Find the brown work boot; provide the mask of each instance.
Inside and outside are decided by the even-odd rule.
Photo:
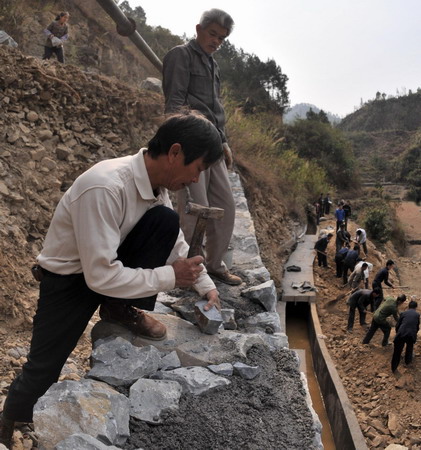
[[[226,284],[231,285],[239,285],[242,283],[242,279],[239,277],[231,273],[228,270],[224,272],[208,272],[209,275],[213,278],[215,278],[220,281]]]
[[[0,420],[0,443],[7,447],[9,449],[13,448],[12,447],[12,442],[15,423],[13,420],[11,420],[4,418],[2,413]]]
[[[153,340],[163,340],[166,336],[166,326],[143,311],[123,303],[108,303],[102,303],[99,312],[100,318],[105,321],[122,325],[138,336]]]

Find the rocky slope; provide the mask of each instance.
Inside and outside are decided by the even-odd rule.
[[[0,29],[5,31],[15,39],[21,51],[28,55],[43,57],[45,38],[43,31],[61,10],[70,12],[69,29],[70,38],[66,43],[64,49],[67,63],[76,65],[83,68],[85,72],[115,76],[121,81],[128,82],[137,85],[148,76],[160,77],[160,73],[126,37],[122,37],[117,33],[115,24],[95,0],[83,0],[46,2],[38,0],[4,0],[4,10],[0,7]]]
[[[162,117],[162,98],[157,94],[136,89],[100,75],[87,74],[72,66],[65,66],[25,56],[18,51],[0,47],[0,218],[1,222],[0,261],[2,268],[0,277],[3,293],[0,309],[1,316],[11,318],[18,324],[27,320],[33,305],[33,293],[34,285],[29,270],[38,252],[55,207],[62,194],[77,176],[98,160],[135,152],[151,136]]]

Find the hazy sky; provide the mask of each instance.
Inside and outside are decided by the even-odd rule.
[[[173,0],[128,0],[132,7],[140,5],[145,11],[148,25],[160,25],[171,30],[173,34],[193,36],[201,14],[205,10],[215,7],[226,10],[235,20],[235,28],[229,39],[236,47],[257,55],[263,62],[272,57],[289,78],[288,85],[291,105],[304,102],[343,116],[350,113],[364,101],[374,98],[377,91],[391,95],[410,89],[414,91],[421,86],[421,0],[238,0],[213,1],[186,0],[177,2]]]

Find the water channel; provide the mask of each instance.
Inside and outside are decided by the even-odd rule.
[[[289,348],[296,350],[304,350],[299,354],[305,354],[305,364],[301,364],[302,369],[305,373],[308,383],[310,393],[312,400],[313,406],[322,424],[322,442],[325,450],[334,450],[336,449],[325,407],[316,375],[313,368],[313,361],[308,329],[309,311],[309,304],[304,303],[287,303],[286,308],[286,332],[289,342]]]

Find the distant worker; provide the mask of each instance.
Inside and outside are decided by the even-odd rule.
[[[325,215],[329,215],[330,211],[330,206],[332,203],[331,198],[330,200],[330,195],[331,194],[327,193],[324,199],[324,213]]]
[[[341,223],[344,223],[345,219],[345,211],[343,210],[343,206],[340,202],[335,212],[336,224],[336,230],[337,232],[340,228]]]
[[[356,243],[351,251],[349,250],[343,261],[343,275],[342,273],[344,287],[346,284],[347,286],[348,280],[348,269],[352,274],[353,270],[354,272],[355,266],[360,259],[359,256],[359,247]]]
[[[319,267],[323,265],[323,267],[327,268],[328,267],[327,262],[327,247],[333,235],[330,232],[328,235],[321,238],[316,242],[314,248],[317,252],[318,264]]]
[[[350,247],[350,243],[346,243],[344,247],[343,247],[338,251],[336,252],[335,256],[336,272],[336,276],[337,278],[341,278],[343,274],[343,263],[346,256],[348,252]]]
[[[363,247],[363,251],[364,249],[365,256],[368,256],[367,242],[367,238],[366,231],[362,228],[358,228],[356,231],[356,237],[355,239],[358,244]]]
[[[378,271],[373,281],[372,286],[373,289],[377,287],[381,289],[381,295],[377,299],[376,306],[375,304],[376,310],[384,298],[383,292],[382,282],[388,286],[393,289],[394,287],[389,281],[389,273],[394,267],[394,261],[390,259],[387,262],[385,267]]]
[[[64,56],[63,43],[68,40],[69,36],[68,31],[68,27],[67,23],[70,17],[69,12],[61,12],[55,19],[44,31],[44,33],[47,37],[44,49],[44,53],[43,60],[49,60],[54,52],[60,63],[64,63]]]
[[[395,372],[400,362],[401,355],[404,347],[406,344],[405,359],[405,364],[411,364],[413,357],[413,346],[416,341],[420,323],[420,315],[416,310],[417,306],[418,306],[416,301],[411,300],[407,308],[409,309],[400,314],[396,327],[396,335],[394,341],[394,351],[391,363],[392,372]]]
[[[222,139],[225,161],[222,159],[204,172],[197,184],[190,186],[190,193],[194,202],[204,206],[216,207],[224,209],[224,216],[222,220],[208,220],[206,229],[205,262],[209,275],[228,285],[238,285],[242,282],[241,278],[231,273],[222,259],[228,250],[234,226],[235,214],[235,205],[228,172],[232,165],[232,153],[225,134],[225,114],[220,95],[220,69],[213,55],[232,31],[235,23],[230,15],[219,9],[211,9],[203,13],[196,27],[196,38],[186,44],[177,46],[168,52],[163,61],[163,89],[165,97],[165,113],[176,112],[186,107],[200,111],[216,126]],[[186,191],[182,190],[178,192],[177,201],[181,224],[187,243],[191,242],[197,218],[185,213]]]
[[[320,216],[323,217],[325,212],[325,208],[324,201],[323,193],[321,193],[319,198],[318,201],[318,202],[320,206]]]
[[[369,262],[363,261],[365,260],[360,260],[355,266],[355,270],[359,269],[364,263],[365,265],[366,263],[367,267],[364,271],[365,277],[364,283],[365,285],[365,289],[369,289],[369,278],[370,274],[373,269],[373,264]]]
[[[345,214],[345,219],[344,217],[345,223],[345,227],[347,230],[348,221],[350,220],[351,216],[351,206],[349,202],[346,202],[342,201],[343,203],[343,210]]]
[[[366,270],[368,269],[368,265],[366,262],[362,262],[364,263],[357,268],[354,269],[354,270],[350,275],[348,279],[348,283],[352,291],[353,291],[360,288],[362,283],[365,288],[367,284],[366,281]]]
[[[342,222],[339,229],[337,230],[336,235],[336,249],[337,253],[347,242],[349,244],[351,240],[351,236],[349,232],[345,229],[345,224],[346,223]]]
[[[391,326],[386,318],[393,316],[397,322],[399,318],[398,313],[398,307],[407,300],[405,294],[401,294],[395,299],[391,297],[387,298],[383,303],[374,313],[372,321],[369,329],[362,343],[367,345],[371,340],[378,328],[382,329],[383,335],[382,346],[384,347],[390,344],[388,341],[390,334],[391,330]]]
[[[379,293],[378,289],[371,290],[365,289],[361,289],[354,292],[349,298],[347,302],[349,307],[348,320],[347,331],[352,332],[355,319],[355,311],[357,308],[359,312],[360,324],[362,326],[368,325],[365,320],[366,318],[366,309],[370,306],[373,311],[375,297],[378,297]]]

